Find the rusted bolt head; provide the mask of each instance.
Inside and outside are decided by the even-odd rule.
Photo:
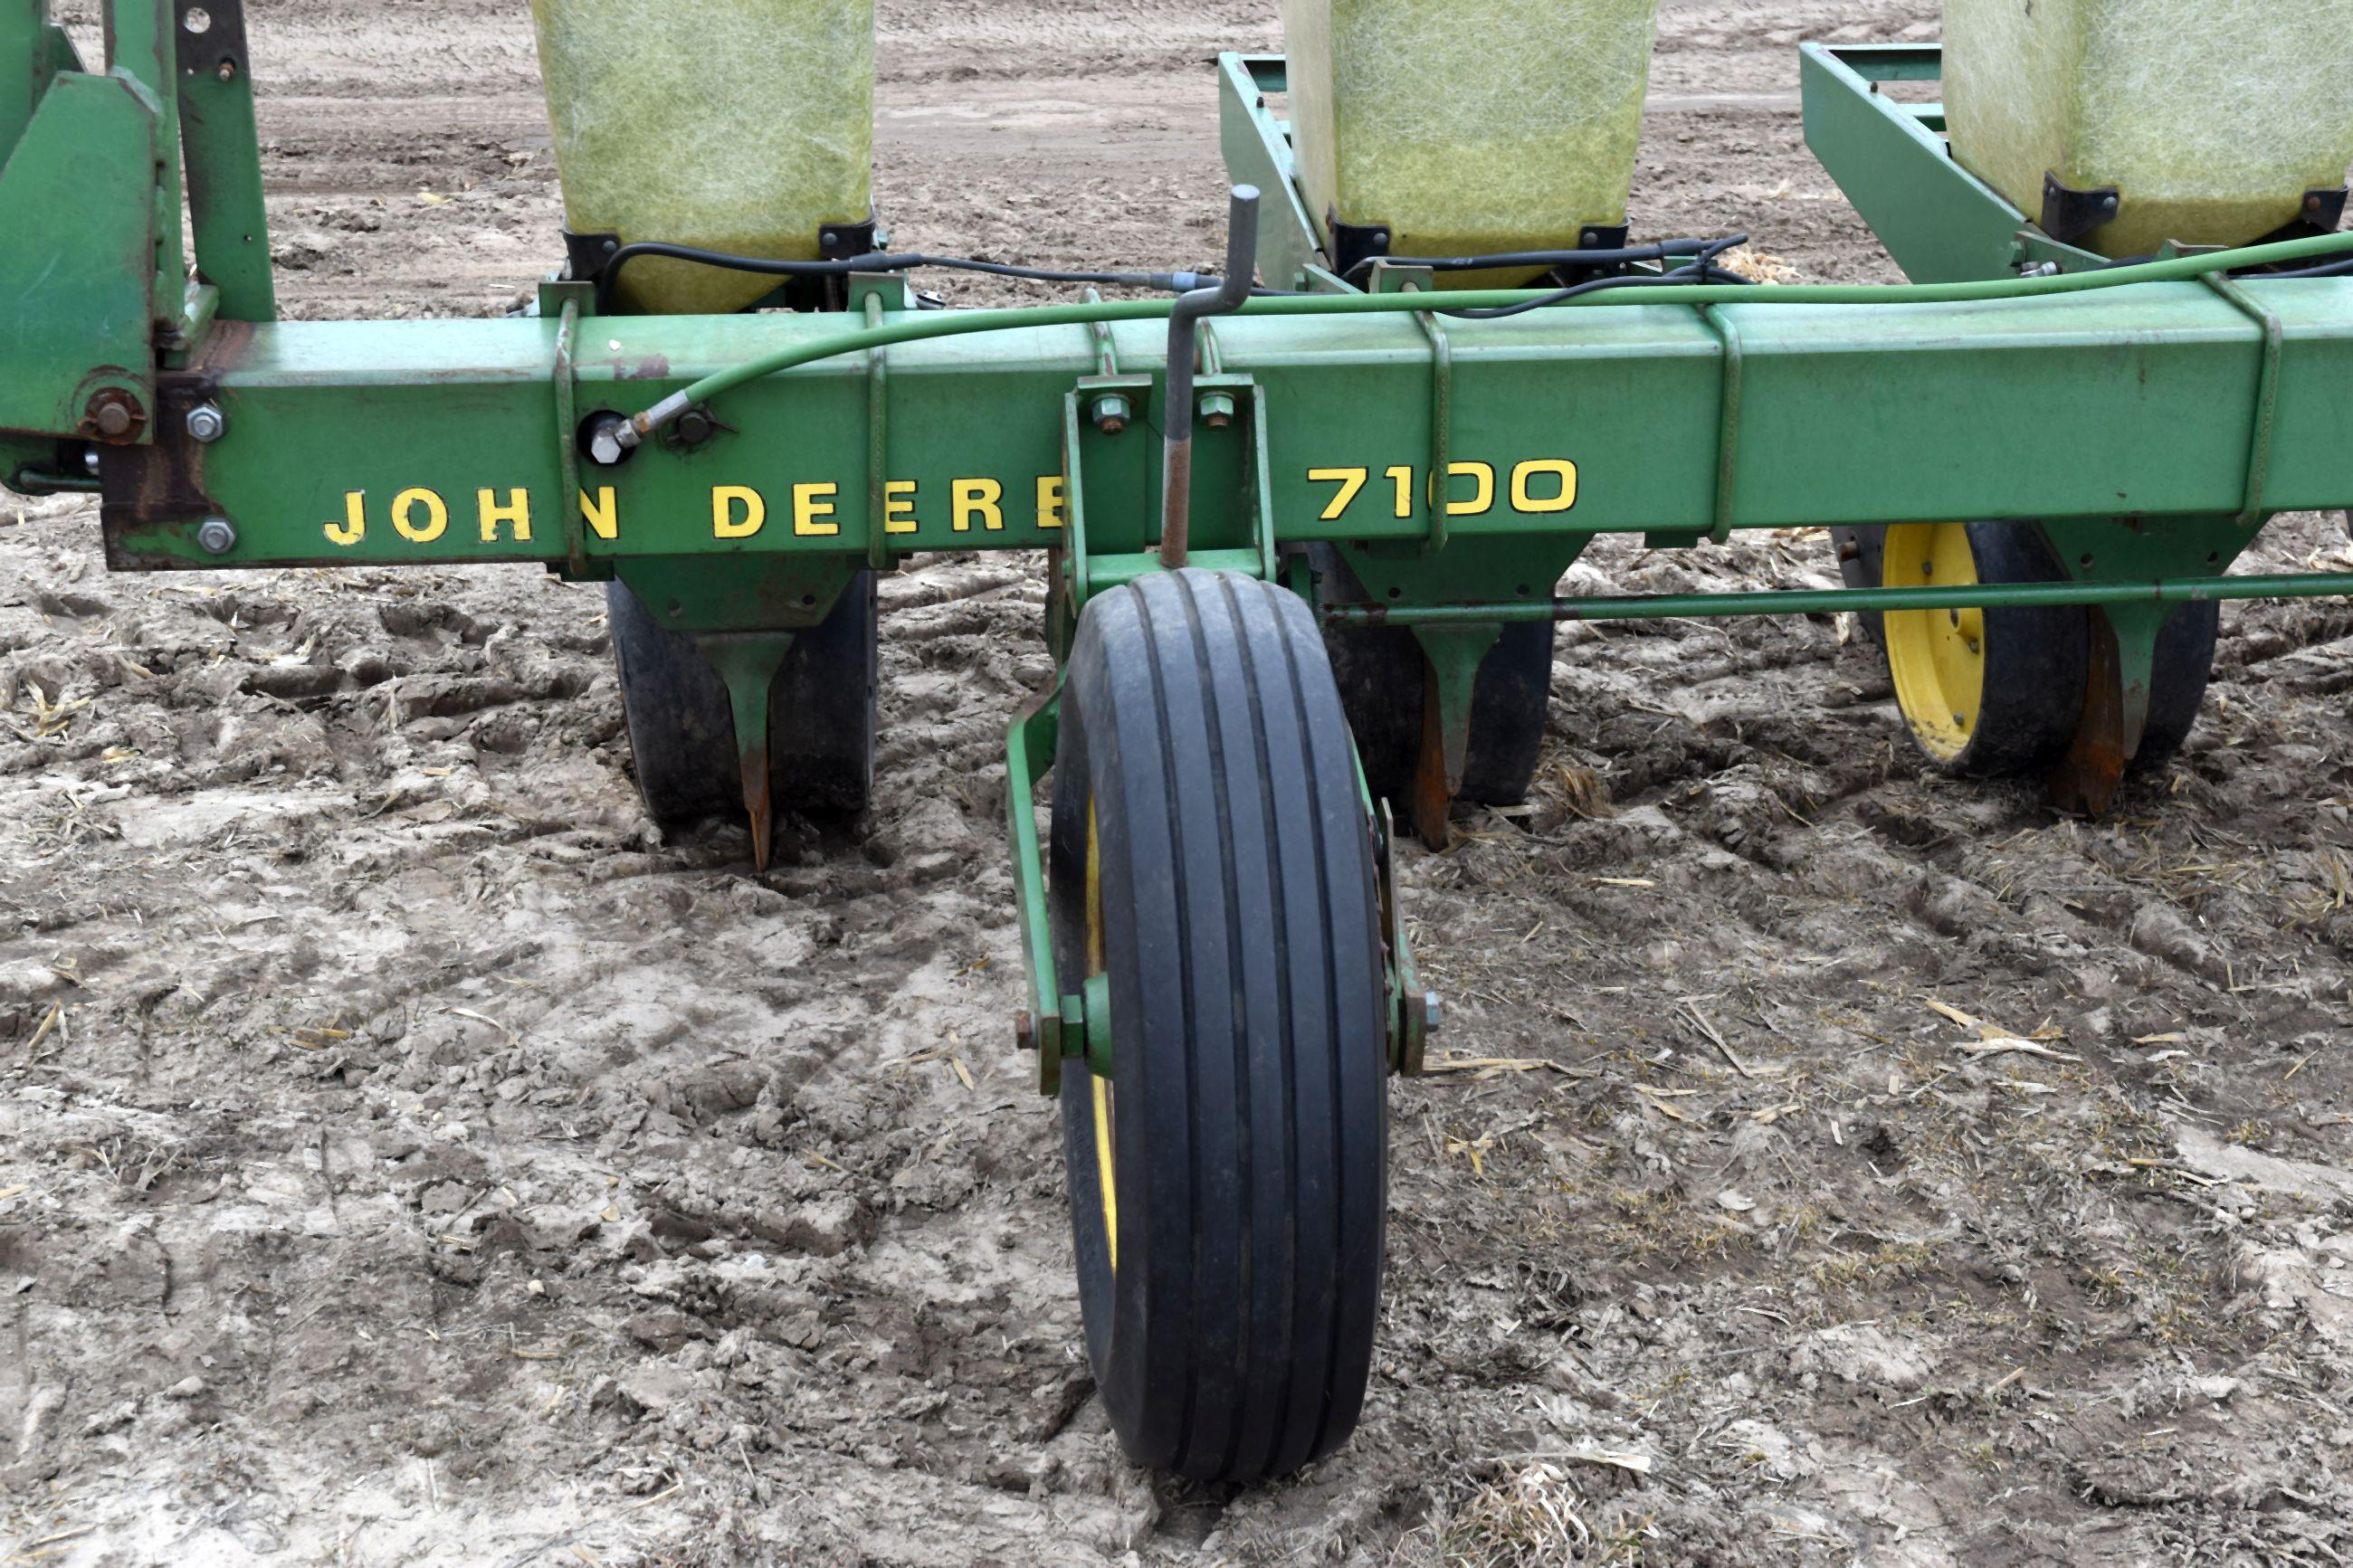
[[[1131,406],[1127,396],[1120,394],[1107,394],[1094,399],[1092,410],[1092,420],[1104,434],[1116,435],[1124,430],[1131,417]]]
[[[135,398],[121,389],[108,388],[94,395],[85,409],[85,426],[108,441],[121,441],[132,437],[145,419],[144,412]]]
[[[1037,1038],[1035,1022],[1031,1013],[1026,1009],[1016,1012],[1015,1026],[1018,1048],[1023,1051],[1034,1051],[1037,1047]]]

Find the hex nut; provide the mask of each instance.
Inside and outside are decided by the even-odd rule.
[[[1435,992],[1427,992],[1423,997],[1424,1028],[1426,1035],[1433,1036],[1440,1032],[1442,1025],[1442,1003],[1440,994]]]
[[[237,533],[232,523],[226,517],[215,516],[205,519],[197,530],[196,540],[200,548],[211,555],[223,555],[234,549],[237,542]]]
[[[226,415],[217,405],[208,402],[190,409],[185,419],[186,432],[192,439],[203,445],[218,441],[226,433]]]
[[[1122,394],[1106,394],[1096,398],[1092,404],[1092,419],[1104,434],[1116,435],[1124,430],[1131,417],[1131,407],[1128,397]]]

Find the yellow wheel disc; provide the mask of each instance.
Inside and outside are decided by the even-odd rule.
[[[1924,749],[1941,760],[1951,761],[1967,750],[1977,731],[1985,692],[1985,617],[1982,609],[1887,612],[1883,617],[1886,652],[1898,703]],[[1890,525],[1885,533],[1882,582],[1887,587],[1970,586],[1979,580],[1966,525],[1956,523]]]
[[[1098,1187],[1109,1261],[1114,1275],[1117,1269],[1118,1232],[1111,1083],[1103,1075],[1092,1074]],[[1088,978],[1106,973],[1106,963],[1097,824],[1093,802],[1089,800],[1085,870]]]

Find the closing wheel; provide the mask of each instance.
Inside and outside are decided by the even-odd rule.
[[[2009,606],[1982,610],[1894,612],[1862,618],[1883,649],[1900,707],[1920,748],[1938,766],[1961,776],[1985,776],[2036,771],[2063,754],[2081,721],[2091,647],[2086,610],[2067,606]],[[1831,531],[1849,587],[2063,582],[2068,576],[2039,528],[2029,522],[1990,521]],[[2193,728],[2211,671],[2218,626],[2217,604],[2185,604],[2168,619],[2158,639],[2147,724],[2137,761],[2153,762],[2179,749]]]
[[[1556,626],[1548,620],[1508,625],[1481,663],[1474,690],[1469,748],[1461,798],[1480,805],[1515,805],[1525,800],[1539,761],[1551,690]],[[1335,679],[1359,749],[1368,786],[1376,796],[1402,800],[1409,798],[1422,749],[1425,659],[1420,644],[1409,627],[1334,627],[1324,633]],[[1321,596],[1334,603],[1364,603],[1369,596],[1336,550],[1326,544],[1310,544],[1306,550]]]
[[[608,621],[639,788],[651,816],[665,826],[712,816],[741,817],[744,812],[733,715],[725,683],[688,636],[663,626],[633,590],[617,579],[607,584]],[[879,682],[876,584],[872,572],[860,572],[845,588],[825,623],[797,636],[770,689],[770,784],[772,797],[781,805],[808,813],[853,816],[865,809],[871,795]]]
[[[1056,967],[1070,992],[1092,983],[1090,1047],[1107,1077],[1070,1065],[1060,1100],[1081,1302],[1089,1357],[1109,1415],[1132,1459],[1194,1479],[1245,1481],[1282,1476],[1337,1449],[1356,1426],[1368,1378],[1383,1269],[1387,1157],[1385,984],[1376,900],[1374,830],[1357,785],[1349,736],[1314,617],[1295,595],[1237,574],[1158,572],[1092,600],[1080,621],[1061,700],[1049,861]]]

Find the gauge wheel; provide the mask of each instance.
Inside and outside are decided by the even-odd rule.
[[[606,584],[608,619],[638,782],[649,814],[666,827],[712,816],[744,816],[733,720],[725,683],[688,636],[663,626],[635,592],[617,579]],[[844,590],[825,622],[797,636],[770,689],[770,789],[777,805],[811,815],[850,816],[864,811],[871,796],[875,747],[879,662],[876,582],[872,572],[860,572]]]
[[[1525,800],[1539,762],[1548,710],[1557,627],[1546,621],[1508,624],[1482,662],[1474,689],[1469,749],[1460,798],[1484,805],[1517,805]],[[1328,626],[1324,637],[1335,677],[1365,766],[1367,786],[1377,797],[1409,799],[1421,753],[1427,663],[1420,644],[1409,627]],[[1371,598],[1338,552],[1327,544],[1310,544],[1306,552],[1324,601],[1356,605]]]
[[[1081,617],[1061,696],[1050,834],[1050,896],[1057,970],[1066,992],[1092,991],[1088,1063],[1063,1073],[1060,1103],[1079,1288],[1088,1356],[1111,1421],[1131,1459],[1195,1479],[1244,1482],[1283,1476],[1337,1450],[1357,1424],[1369,1375],[1383,1277],[1386,1193],[1386,987],[1376,900],[1374,826],[1356,780],[1349,734],[1314,616],[1296,595],[1243,575],[1192,570],[1155,574],[1092,599]]]
[[[1864,628],[1883,648],[1900,706],[1915,740],[1933,763],[1959,776],[1989,776],[2046,768],[2065,752],[2080,722],[2091,649],[2088,610],[2072,606],[2010,606],[1979,611],[1910,611],[1862,615]],[[2067,576],[2039,527],[2025,521],[1989,521],[1831,530],[1848,587],[2064,582]],[[2153,670],[2149,710],[2137,764],[2168,756],[2187,742],[2203,701],[2219,632],[2219,605],[2209,602],[2180,605],[2160,632]]]

